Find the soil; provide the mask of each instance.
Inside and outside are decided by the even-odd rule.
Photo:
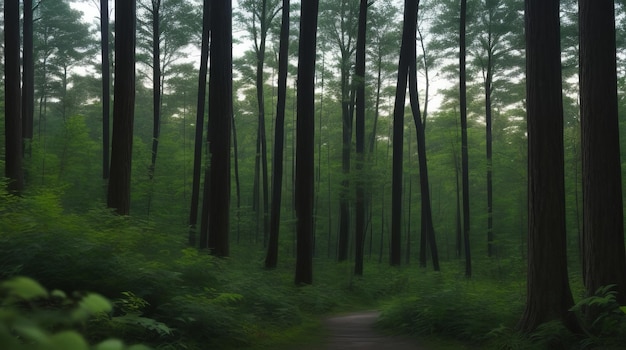
[[[325,320],[324,323],[328,331],[329,337],[324,349],[329,350],[424,350],[426,348],[421,347],[412,339],[407,337],[399,336],[386,335],[373,327],[380,314],[378,311],[366,311],[331,317]]]

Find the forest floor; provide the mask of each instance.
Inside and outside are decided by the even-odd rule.
[[[376,321],[380,314],[378,311],[362,311],[348,314],[330,317],[324,320],[324,325],[328,332],[328,337],[323,350],[357,349],[364,350],[425,350],[426,348],[419,345],[414,339],[405,336],[387,335],[374,327]]]

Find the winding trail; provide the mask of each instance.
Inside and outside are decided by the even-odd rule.
[[[329,337],[325,349],[328,350],[401,350],[426,350],[419,346],[413,339],[406,337],[385,335],[374,328],[375,323],[380,314],[378,311],[366,311],[339,316],[332,317],[325,320],[324,323],[329,333]]]

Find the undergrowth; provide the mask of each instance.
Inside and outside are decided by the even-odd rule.
[[[283,253],[278,270],[265,270],[262,266],[264,251],[258,247],[235,246],[230,259],[219,259],[185,244],[186,232],[163,232],[156,225],[129,217],[118,217],[107,209],[97,207],[89,209],[79,215],[64,210],[58,192],[42,191],[20,198],[0,193],[0,281],[23,275],[37,280],[42,286],[67,293],[95,292],[112,301],[112,310],[75,328],[92,345],[110,338],[122,339],[127,344],[141,343],[158,349],[255,348],[279,348],[282,341],[295,342],[306,336],[301,329],[323,336],[319,320],[320,316],[334,312],[366,307],[373,308],[378,301],[391,296],[407,287],[405,274],[383,269],[376,264],[366,265],[367,280],[354,278],[350,266],[316,258],[315,282],[312,286],[296,287],[293,282],[293,257]]]

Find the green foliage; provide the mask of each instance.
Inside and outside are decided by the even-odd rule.
[[[75,349],[77,350],[90,349],[87,340],[80,332],[86,323],[95,318],[109,313],[112,309],[112,304],[105,298],[95,293],[83,294],[78,293],[69,298],[64,292],[57,290],[49,292],[37,282],[29,278],[20,276],[4,281],[0,285],[0,344],[3,349],[11,350],[26,349],[57,350]],[[108,339],[91,348],[102,350],[140,350],[149,348],[142,346],[136,346],[126,347],[122,341],[114,339]]]
[[[626,343],[626,315],[624,311],[625,307],[619,305],[616,299],[615,285],[610,285],[599,288],[594,294],[579,301],[571,310],[578,316],[579,322],[587,338],[582,343],[585,348],[597,347],[606,348],[613,348]]]
[[[416,335],[435,335],[447,338],[451,338],[473,343],[483,343],[488,339],[488,335],[495,325],[506,325],[511,326],[517,321],[516,316],[520,314],[522,308],[520,287],[511,282],[505,283],[475,278],[471,281],[465,280],[459,273],[459,277],[453,277],[434,272],[421,277],[416,287],[403,297],[395,299],[385,307],[378,324],[385,329]],[[445,268],[450,269],[455,267],[445,264]]]

